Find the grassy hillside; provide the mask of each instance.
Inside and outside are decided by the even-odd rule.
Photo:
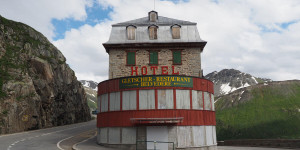
[[[284,82],[279,82],[267,83],[270,85],[264,85],[262,84],[251,88],[247,88],[242,91],[236,91],[242,93],[248,93],[248,96],[244,96],[236,94],[238,97],[234,98],[231,96],[225,96],[219,99],[215,104],[217,109],[216,113],[217,123],[217,136],[218,140],[239,139],[275,139],[279,138],[292,139],[300,138],[300,81],[288,81]],[[221,106],[226,104],[230,106],[228,103],[236,103],[230,107],[225,108]]]
[[[97,99],[96,98],[90,95],[87,95],[88,105],[91,110],[96,110],[97,109],[97,105],[95,101],[93,101]]]
[[[91,110],[96,110],[97,108],[97,91],[93,90],[93,89],[88,87],[84,87],[86,93],[88,105]]]

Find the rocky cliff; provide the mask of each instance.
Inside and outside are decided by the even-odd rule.
[[[238,70],[232,69],[224,69],[220,71],[219,72],[215,71],[206,75],[205,78],[206,78],[210,80],[214,83],[214,86],[215,96],[219,96],[227,94],[232,92],[238,89],[246,87],[260,83],[266,82],[270,82],[272,80],[268,79],[255,77],[247,73],[244,73]]]
[[[47,40],[43,35],[27,25],[8,20],[0,16],[0,103],[0,134],[10,133],[42,128],[62,125],[86,121],[90,120],[90,115],[85,93],[83,87],[76,77],[73,70],[66,64],[66,60],[60,51]]]

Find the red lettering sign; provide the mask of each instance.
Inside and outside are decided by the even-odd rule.
[[[170,74],[168,72],[168,68],[169,70],[168,66],[161,66],[161,75],[166,75]],[[133,76],[135,74],[136,77],[138,74],[138,69],[140,69],[136,66],[137,67],[131,67],[131,76]],[[142,66],[141,69],[141,75],[148,75],[148,70],[147,66]],[[159,69],[158,66],[151,66],[150,68],[152,71],[152,75],[156,75],[156,71]],[[175,66],[172,66],[172,75],[179,75],[179,71],[175,72]]]
[[[162,72],[161,74],[164,75],[168,75],[168,66],[161,66]]]
[[[144,65],[141,69],[141,74],[143,75],[147,75],[147,67],[145,66]],[[144,72],[144,70],[145,70],[145,71]]]
[[[134,71],[132,66],[131,68],[131,74],[132,76],[135,71],[137,77],[138,74],[138,66],[137,68],[136,66]]]
[[[153,75],[156,75],[156,69],[158,69],[158,66],[152,66],[149,68],[153,71]]]
[[[172,75],[179,75],[179,72],[176,72],[175,74],[175,66],[172,66]]]

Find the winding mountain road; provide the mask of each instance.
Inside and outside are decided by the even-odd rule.
[[[25,132],[18,133],[14,134],[4,135],[0,136],[0,150],[61,150],[64,148],[61,148],[60,143],[77,135],[81,133],[90,131],[96,129],[96,122],[97,121],[93,120],[92,121],[81,123],[69,125],[50,128]]]

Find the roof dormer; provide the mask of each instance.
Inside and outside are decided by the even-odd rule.
[[[156,22],[158,19],[158,13],[157,12],[152,10],[152,12],[151,10],[148,14],[148,17],[150,22]]]

